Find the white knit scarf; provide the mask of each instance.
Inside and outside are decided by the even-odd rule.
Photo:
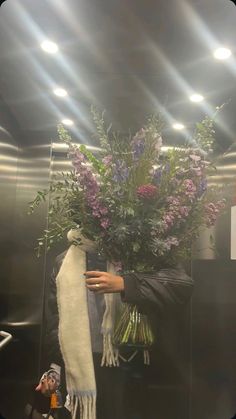
[[[86,271],[86,251],[94,251],[94,243],[86,239],[82,239],[82,245],[77,245],[73,244],[80,235],[79,230],[71,230],[68,234],[68,239],[72,243],[66,254],[56,279],[57,289],[57,297],[59,316],[59,338],[60,346],[65,366],[67,391],[69,396],[72,418],[75,419],[77,414],[78,404],[80,409],[80,419],[96,419],[96,385],[92,353],[90,329],[87,302],[87,290],[85,284],[84,272]],[[104,294],[106,308],[103,319],[101,332],[103,335],[103,349],[102,366],[118,366],[118,351],[113,348],[111,339],[113,331],[116,306],[119,302],[119,294]],[[108,271],[114,272],[112,265],[108,265]]]

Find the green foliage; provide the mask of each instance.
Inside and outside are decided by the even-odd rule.
[[[158,115],[149,117],[145,126],[134,136],[123,136],[106,128],[104,117],[93,107],[92,114],[102,149],[99,159],[84,146],[76,146],[63,126],[59,126],[58,131],[59,138],[69,146],[68,156],[72,160],[73,170],[69,173],[61,173],[52,181],[48,190],[39,191],[36,197],[30,204],[31,213],[49,197],[48,228],[39,240],[39,248],[46,246],[47,251],[63,237],[68,230],[79,226],[84,236],[95,241],[99,251],[109,260],[121,263],[124,269],[152,270],[162,266],[172,266],[181,259],[190,257],[192,243],[198,236],[201,229],[213,224],[225,205],[219,190],[207,186],[207,180],[214,169],[206,157],[206,151],[212,151],[215,133],[212,119],[208,118],[197,124],[194,136],[195,147],[182,149],[174,148],[165,153],[161,152],[161,131],[164,123]]]

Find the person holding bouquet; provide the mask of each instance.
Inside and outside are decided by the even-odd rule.
[[[68,146],[73,168],[71,172],[62,174],[59,180],[53,179],[48,191],[41,191],[30,205],[33,211],[50,192],[49,227],[39,241],[39,251],[45,244],[48,249],[68,231],[69,249],[64,255],[59,257],[51,283],[48,318],[48,354],[52,363],[51,368],[42,378],[37,389],[48,394],[57,390],[59,385],[59,369],[55,364],[64,366],[67,398],[66,406],[72,418],[89,419],[99,419],[146,419],[139,401],[146,400],[144,380],[140,380],[134,403],[131,403],[129,379],[143,376],[143,366],[150,363],[149,349],[154,345],[154,328],[159,326],[161,316],[187,302],[191,296],[193,283],[182,267],[182,261],[191,257],[192,241],[198,237],[201,228],[212,226],[225,206],[225,202],[215,188],[209,186],[208,181],[212,169],[206,153],[211,149],[213,141],[212,121],[206,118],[197,128],[192,147],[172,149],[166,153],[162,153],[161,124],[157,117],[149,118],[147,124],[132,138],[124,138],[105,129],[104,119],[93,110],[94,119],[101,142],[101,154],[98,159],[84,147],[75,145],[63,127],[59,127],[59,136]],[[125,398],[134,407],[130,413]],[[88,261],[95,258],[92,264]]]

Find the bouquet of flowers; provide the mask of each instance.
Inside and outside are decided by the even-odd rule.
[[[212,226],[225,206],[225,200],[221,198],[221,192],[216,188],[208,185],[209,176],[216,170],[208,160],[207,153],[212,150],[214,139],[213,121],[207,117],[197,125],[192,141],[193,146],[182,148],[170,148],[163,153],[161,132],[163,125],[159,117],[153,116],[148,119],[146,125],[133,136],[125,137],[106,128],[104,117],[93,109],[93,115],[101,145],[100,156],[95,156],[84,145],[78,146],[73,143],[70,136],[63,126],[58,127],[59,138],[68,145],[68,155],[74,168],[69,172],[60,174],[59,178],[53,179],[48,190],[39,192],[31,205],[32,212],[50,193],[50,202],[48,228],[39,240],[39,250],[46,245],[48,251],[54,243],[64,238],[64,233],[72,228],[80,227],[83,236],[97,243],[98,252],[114,263],[121,272],[137,271],[142,272],[156,271],[161,268],[175,266],[180,260],[191,256],[192,243],[199,235],[202,228]],[[139,317],[135,311],[129,310],[128,315],[130,319],[135,316]]]

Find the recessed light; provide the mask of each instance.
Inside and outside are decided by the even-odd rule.
[[[56,96],[63,97],[67,96],[68,94],[66,90],[62,88],[55,88],[53,91],[53,92]]]
[[[196,94],[192,94],[190,97],[190,100],[193,102],[198,103],[203,101],[204,99],[204,98],[201,94],[195,93]]]
[[[173,128],[177,130],[182,130],[186,127],[181,123],[177,122],[173,124]]]
[[[223,47],[219,47],[221,48],[216,49],[213,54],[216,59],[220,60],[224,60],[229,58],[232,54],[232,53],[230,49]]]
[[[57,44],[51,41],[47,40],[46,40],[41,43],[41,48],[46,52],[53,54],[59,51],[57,50],[59,49]]]
[[[75,124],[74,123],[71,119],[64,119],[61,121],[63,125],[71,126]]]

